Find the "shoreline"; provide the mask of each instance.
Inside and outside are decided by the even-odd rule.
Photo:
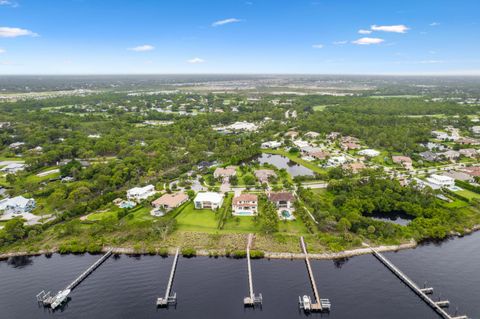
[[[338,252],[322,253],[308,253],[310,259],[321,260],[333,260],[369,254],[373,253],[372,252],[369,246],[362,247]],[[415,248],[422,244],[412,239],[408,242],[397,245],[384,245],[374,246],[370,247],[373,248],[380,252],[386,252],[397,251]],[[53,249],[51,250],[41,250],[37,252],[13,252],[0,254],[0,261],[13,257],[49,255],[58,253],[58,249]],[[276,252],[263,251],[265,259],[304,259],[304,253]],[[113,254],[135,255],[154,255],[147,252],[139,252],[132,248],[120,247],[114,247],[106,246],[102,248],[101,253],[105,253],[111,249]],[[199,249],[196,252],[195,256],[218,257],[226,257],[226,251]],[[475,225],[470,229],[466,229],[464,234],[456,233],[452,233],[446,239],[454,237],[458,239],[468,235],[470,235],[480,230],[480,225]],[[176,248],[168,248],[168,255],[174,255]]]
[[[325,253],[316,253],[308,254],[310,259],[323,260],[332,260],[358,256],[372,253],[370,247],[363,247],[354,249],[337,252]],[[0,261],[13,257],[36,256],[58,253],[57,248],[52,250],[43,250],[36,252],[16,252],[0,254]],[[304,253],[274,252],[264,251],[264,259],[304,259]],[[381,252],[392,251],[396,251],[418,247],[418,243],[413,240],[408,243],[397,245],[383,245],[371,247]],[[102,248],[101,254],[111,250],[113,254],[136,255],[153,255],[147,252],[140,252],[136,251],[132,248],[118,247],[112,247],[106,246]],[[197,249],[195,256],[212,257],[212,253],[216,257],[226,257],[226,252],[212,251],[202,249]],[[174,255],[176,249],[170,248],[168,252],[169,255]],[[73,253],[69,253],[65,255],[72,254]]]

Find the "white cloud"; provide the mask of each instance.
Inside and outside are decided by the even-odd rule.
[[[370,34],[373,32],[370,30],[361,29],[357,31],[359,32],[357,33],[362,34]]]
[[[17,28],[13,27],[0,27],[0,37],[7,38],[12,38],[22,36],[38,36],[38,34],[26,29]]]
[[[372,25],[371,28],[372,31],[381,31],[385,32],[402,33],[406,33],[409,29],[407,26],[403,25],[396,25],[382,26]]]
[[[213,22],[212,25],[214,27],[221,26],[226,24],[235,23],[241,22],[242,20],[235,18],[227,18],[229,19],[220,20]]]
[[[1,48],[0,49],[0,54],[6,53],[6,50]]]
[[[151,51],[155,49],[155,47],[151,45],[146,44],[144,45],[138,46],[130,48],[127,50],[138,52],[142,52]]]
[[[348,41],[344,40],[340,41],[334,41],[333,44],[336,45],[343,45],[348,43]]]
[[[354,44],[361,45],[366,45],[379,44],[385,41],[384,40],[384,39],[379,38],[375,38],[364,37],[351,42]]]
[[[14,7],[18,7],[18,3],[14,2],[15,1],[4,0],[0,0],[0,6],[7,6]]]
[[[433,22],[429,24],[431,27],[439,26],[441,24],[438,22]]]
[[[311,46],[314,48],[319,49],[320,49],[324,47],[324,45],[322,44],[315,44]]]
[[[187,60],[187,63],[194,64],[200,64],[206,62],[204,59],[197,57]]]

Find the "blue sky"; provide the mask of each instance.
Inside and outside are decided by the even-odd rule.
[[[0,74],[66,74],[161,73],[307,73],[332,74],[480,74],[480,0],[290,0],[173,0],[169,1],[134,0],[0,0]]]

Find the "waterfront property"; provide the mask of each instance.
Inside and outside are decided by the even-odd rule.
[[[274,203],[278,210],[278,215],[280,219],[285,220],[294,220],[295,218],[293,214],[293,202],[296,200],[293,194],[289,192],[275,192],[268,194],[268,200]]]
[[[127,191],[127,199],[132,200],[138,202],[144,200],[153,195],[156,193],[153,185],[148,185],[144,187],[135,187]]]
[[[182,192],[171,194],[165,194],[151,203],[154,208],[152,214],[156,215],[162,215],[166,212],[170,211],[175,208],[180,206],[188,200],[188,195]]]
[[[234,197],[232,203],[232,214],[238,216],[255,216],[258,212],[258,196],[253,194],[241,194],[241,195]]]
[[[213,210],[217,209],[222,206],[224,198],[224,195],[220,193],[210,192],[201,192],[199,193],[198,193],[194,200],[194,203],[195,209],[209,209]]]

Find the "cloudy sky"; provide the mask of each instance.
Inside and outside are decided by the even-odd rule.
[[[262,0],[177,0],[173,1],[139,0],[0,0],[0,74],[66,74],[161,73],[308,73],[331,74],[459,74],[480,75],[480,0],[314,0],[310,1]]]

